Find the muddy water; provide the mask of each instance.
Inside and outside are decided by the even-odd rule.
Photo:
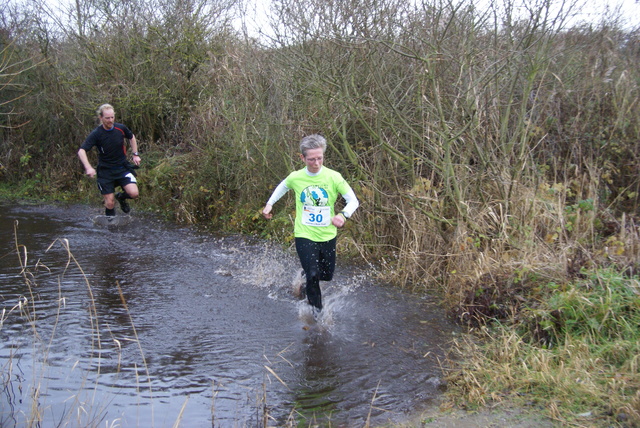
[[[355,427],[401,421],[411,412],[424,406],[438,394],[441,374],[438,362],[454,331],[432,298],[410,295],[375,282],[365,271],[343,265],[340,261],[332,284],[322,283],[326,309],[316,322],[304,302],[296,300],[291,293],[299,267],[295,254],[264,243],[236,237],[218,237],[164,222],[152,216],[135,212],[132,223],[118,227],[96,227],[90,219],[102,210],[85,206],[20,206],[0,205],[0,323],[0,370],[4,387],[0,395],[0,427],[25,426],[32,420],[42,420],[42,425],[170,427],[177,423],[184,427],[311,426]],[[15,228],[20,251],[16,251]]]

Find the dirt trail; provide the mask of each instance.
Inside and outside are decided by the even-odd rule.
[[[559,426],[551,420],[535,413],[524,409],[503,404],[493,409],[481,409],[473,412],[461,410],[441,411],[436,405],[416,416],[405,424],[401,424],[398,428],[414,428],[418,427],[431,428],[523,428],[549,428]]]

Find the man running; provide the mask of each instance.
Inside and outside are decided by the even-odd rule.
[[[340,173],[323,166],[324,154],[327,145],[325,138],[319,135],[310,135],[302,139],[300,144],[301,160],[306,164],[305,168],[292,172],[277,186],[262,211],[263,216],[267,219],[271,219],[273,205],[289,190],[294,190],[296,201],[296,216],[294,230],[296,249],[306,277],[306,294],[308,303],[319,311],[323,308],[319,280],[331,281],[335,269],[337,228],[341,228],[360,204],[352,189]],[[340,213],[336,214],[333,208],[339,194],[346,200],[346,205]]]
[[[91,165],[88,159],[87,152],[95,146],[98,151],[97,182],[98,187],[104,199],[105,215],[111,217],[115,216],[115,202],[117,198],[123,212],[128,213],[131,209],[126,199],[135,199],[139,196],[139,192],[135,175],[127,159],[127,153],[124,139],[128,140],[133,153],[132,160],[135,165],[139,166],[141,162],[135,136],[125,125],[115,122],[115,115],[114,108],[108,104],[104,104],[97,109],[101,124],[91,132],[78,151],[78,156],[82,163],[86,174],[90,177],[96,176],[96,171]],[[115,186],[120,186],[124,192],[115,193]]]

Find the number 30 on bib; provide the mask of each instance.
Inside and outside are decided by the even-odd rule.
[[[327,226],[331,224],[330,219],[331,214],[330,207],[326,206],[321,207],[313,206],[304,206],[302,216],[302,224],[309,226]]]

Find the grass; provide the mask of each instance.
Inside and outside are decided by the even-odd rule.
[[[70,250],[68,240],[58,238],[49,246],[48,251],[55,247],[62,247],[66,255],[66,261],[58,278],[58,292],[57,307],[54,321],[42,321],[48,315],[40,312],[41,300],[37,278],[43,275],[54,275],[55,271],[47,267],[42,260],[32,260],[26,247],[18,243],[17,221],[14,225],[15,235],[14,244],[20,267],[20,274],[26,286],[27,294],[15,296],[10,293],[3,295],[3,303],[9,306],[2,309],[0,321],[0,331],[7,325],[14,326],[17,332],[21,331],[19,326],[23,326],[23,332],[11,338],[11,343],[5,345],[13,347],[10,358],[4,362],[0,372],[7,401],[0,420],[1,425],[38,426],[54,423],[58,426],[98,426],[103,423],[107,426],[116,426],[120,420],[107,420],[108,399],[103,402],[95,397],[97,384],[102,372],[101,351],[112,349],[117,353],[118,373],[122,359],[120,342],[111,336],[111,342],[101,330],[90,282]],[[75,392],[70,391],[63,410],[49,402],[49,382],[47,375],[51,364],[49,360],[51,347],[59,332],[58,326],[67,309],[67,300],[62,291],[61,283],[66,273],[78,268],[86,286],[91,337],[90,349],[86,351],[88,356],[83,362],[79,359],[72,363],[69,374],[80,371],[82,388]],[[24,353],[26,362],[13,356]],[[32,347],[31,356],[27,357],[29,351],[20,347]],[[30,372],[22,372],[26,368],[31,368]],[[23,402],[28,403],[28,407],[22,406]]]
[[[83,269],[72,253],[67,240],[58,238],[45,251],[62,247],[66,261],[62,263],[61,271],[47,267],[41,259],[34,260],[24,245],[18,243],[17,221],[14,225],[15,237],[14,244],[20,269],[20,275],[26,286],[26,294],[16,295],[9,292],[3,295],[3,307],[0,313],[0,332],[8,325],[15,333],[5,347],[12,347],[9,358],[3,361],[0,371],[5,402],[0,413],[0,426],[23,426],[27,427],[51,425],[62,426],[95,427],[99,426],[116,427],[125,422],[120,416],[113,417],[108,410],[115,393],[98,394],[98,386],[103,376],[103,355],[116,354],[109,359],[117,362],[116,373],[110,375],[118,377],[123,367],[136,366],[137,362],[123,360],[122,341],[114,337],[108,326],[100,320],[91,284]],[[77,372],[82,374],[78,391],[67,390],[68,397],[64,403],[54,402],[50,397],[60,398],[60,391],[47,391],[51,384],[47,374],[53,367],[49,360],[52,344],[60,339],[58,335],[60,322],[67,311],[67,300],[62,289],[63,278],[73,270],[79,271],[85,286],[88,300],[87,312],[90,325],[90,349],[81,350],[82,358],[69,356],[69,366],[64,364],[55,370],[69,370],[68,376],[77,377]],[[142,362],[142,376],[136,372],[136,388],[139,402],[153,401],[151,378],[143,351],[125,299],[119,284],[117,285],[121,301],[129,320],[133,338],[124,338],[129,342],[136,342]],[[58,297],[54,320],[45,320],[51,315],[39,309],[43,302],[39,290],[39,280],[43,274],[47,276],[58,275]],[[173,426],[179,427],[187,400],[179,413]],[[81,316],[75,321],[82,322],[87,319]],[[153,410],[150,418],[153,426]],[[32,348],[30,356],[28,347]],[[108,385],[112,380],[106,379]]]
[[[640,290],[637,276],[627,277],[612,269],[599,269],[584,273],[585,278],[569,284],[562,289],[550,287],[535,308],[528,308],[521,312],[520,319],[480,328],[480,340],[462,340],[456,343],[457,354],[465,359],[451,375],[449,396],[458,406],[477,407],[507,400],[543,413],[559,423],[580,426],[638,426],[640,422],[640,373],[637,368],[640,358]]]

